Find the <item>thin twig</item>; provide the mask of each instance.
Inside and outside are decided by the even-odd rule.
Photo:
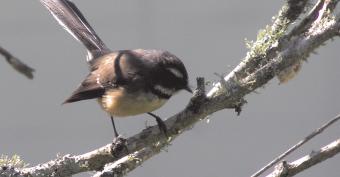
[[[278,30],[280,34],[277,34],[271,30],[267,31],[272,35],[266,35],[259,40],[253,48],[255,52],[248,56],[234,70],[211,89],[205,97],[204,90],[204,80],[200,80],[198,89],[195,93],[188,106],[182,111],[167,119],[165,123],[168,128],[168,137],[167,139],[157,126],[149,127],[134,136],[127,138],[124,144],[126,151],[121,151],[120,148],[112,148],[112,144],[83,155],[75,156],[68,155],[34,167],[21,169],[12,173],[10,173],[11,168],[0,169],[0,173],[17,174],[18,173],[22,176],[48,176],[54,174],[68,176],[86,171],[101,170],[106,174],[111,171],[117,174],[124,174],[141,165],[146,160],[159,153],[159,150],[165,147],[178,136],[195,125],[196,123],[217,111],[228,108],[240,108],[245,101],[243,101],[244,96],[263,86],[278,74],[277,73],[309,56],[312,52],[326,41],[339,34],[340,24],[331,18],[326,18],[325,22],[308,31],[315,32],[304,35],[298,35],[296,38],[285,41],[285,45],[281,46],[280,50],[274,50],[274,52],[270,52],[280,41],[287,29],[286,26],[293,23],[284,23],[283,30]],[[261,59],[261,61],[249,62],[254,59]],[[268,54],[272,53],[272,56]]]
[[[268,169],[275,165],[276,163],[280,161],[288,155],[297,149],[317,135],[321,133],[327,128],[331,125],[333,124],[340,119],[340,114],[337,115],[337,116],[313,132],[302,140],[300,141],[285,152],[276,158],[268,164],[262,168],[250,177],[257,177],[262,174]]]
[[[299,173],[300,172],[309,168],[332,157],[340,152],[340,139],[337,139],[331,143],[321,148],[320,150],[307,155],[299,159],[294,161],[295,162],[288,163],[284,161],[279,164],[279,165],[275,166],[275,170],[266,177],[291,177]]]
[[[33,73],[35,70],[24,63],[17,58],[15,57],[9,52],[5,49],[0,46],[0,54],[4,56],[6,60],[15,70],[24,75],[28,78],[31,79],[33,79]]]

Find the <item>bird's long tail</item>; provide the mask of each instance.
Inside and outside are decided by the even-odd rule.
[[[83,43],[86,48],[88,52],[88,62],[91,63],[92,59],[97,58],[105,54],[106,54],[110,51],[98,36],[93,29],[89,24],[80,11],[75,5],[75,4],[68,0],[39,0],[50,12],[59,23],[61,25],[76,39],[82,43]]]

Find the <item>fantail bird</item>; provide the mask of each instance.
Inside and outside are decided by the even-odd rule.
[[[51,13],[54,17],[72,36],[83,44],[86,48],[88,53],[87,60],[90,66],[90,72],[80,85],[64,103],[68,103],[90,99],[97,99],[102,108],[110,115],[116,138],[118,135],[114,122],[113,117],[121,117],[130,116],[147,113],[155,118],[161,130],[166,132],[166,128],[162,120],[151,112],[159,108],[173,95],[180,90],[184,89],[190,92],[192,92],[188,84],[188,75],[184,64],[174,55],[167,51],[159,50],[143,50],[145,49],[111,51],[101,40],[76,6],[71,2],[67,0],[39,0]]]

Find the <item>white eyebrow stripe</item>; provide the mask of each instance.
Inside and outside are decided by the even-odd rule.
[[[173,89],[166,88],[160,85],[156,85],[155,84],[154,89],[166,95],[170,96],[176,91]]]
[[[177,69],[172,67],[173,68],[165,68],[177,77],[180,78],[183,78],[184,77],[182,73]]]

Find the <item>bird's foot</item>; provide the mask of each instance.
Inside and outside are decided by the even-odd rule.
[[[118,136],[113,139],[111,150],[111,154],[115,157],[117,158],[122,157],[129,153],[127,146],[127,139],[123,138],[122,136]]]
[[[168,132],[167,127],[163,120],[158,116],[154,114],[149,112],[148,114],[155,118],[159,128],[162,133],[168,138],[169,136],[168,137]]]

